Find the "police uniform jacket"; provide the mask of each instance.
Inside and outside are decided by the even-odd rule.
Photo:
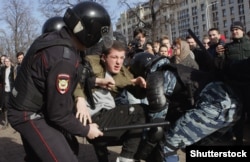
[[[13,125],[38,117],[44,118],[49,123],[63,129],[72,134],[82,136],[86,136],[89,130],[89,126],[84,127],[74,115],[73,110],[74,104],[73,93],[78,82],[78,75],[77,71],[80,60],[80,57],[71,42],[74,42],[65,28],[59,32],[55,32],[42,35],[36,40],[34,42],[30,48],[24,59],[20,70],[16,78],[15,83],[10,100],[10,105],[9,109],[14,109],[23,112],[22,117],[20,114],[20,119],[16,119],[11,123]],[[54,45],[56,41],[58,45]]]

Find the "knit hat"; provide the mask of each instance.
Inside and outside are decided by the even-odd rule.
[[[233,22],[230,28],[230,30],[233,30],[233,28],[242,29],[240,30],[244,31],[244,27],[243,23],[239,21],[234,21],[236,22]]]

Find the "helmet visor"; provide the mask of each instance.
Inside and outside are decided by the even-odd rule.
[[[112,25],[110,26],[103,26],[101,30],[101,37],[100,41],[102,41],[105,48],[111,48],[113,44],[113,32]]]

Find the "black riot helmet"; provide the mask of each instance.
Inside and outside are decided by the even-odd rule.
[[[64,20],[63,22],[63,18],[58,16],[54,16],[56,17],[49,18],[44,24],[42,28],[42,34],[49,32],[58,31],[65,26],[66,26]]]
[[[112,33],[111,22],[110,17],[107,11],[99,4],[95,2],[89,1],[85,1],[79,3],[72,8],[73,9],[68,8],[63,18],[67,26],[73,33],[82,44],[87,48],[92,46],[99,42],[101,38],[104,42],[104,45],[107,41],[111,41],[111,42],[107,42],[111,45],[112,45]]]
[[[154,59],[155,61],[156,56],[153,55],[149,53],[145,52],[139,52],[141,53],[136,53],[132,58],[130,61],[130,65],[128,66],[131,68],[129,68],[132,73],[136,77],[141,76],[145,78],[146,76],[147,71],[151,64]]]

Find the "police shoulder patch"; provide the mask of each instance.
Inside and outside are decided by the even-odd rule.
[[[70,76],[67,74],[58,74],[56,82],[57,89],[59,93],[63,94],[67,93],[68,89],[69,91],[70,80]]]

